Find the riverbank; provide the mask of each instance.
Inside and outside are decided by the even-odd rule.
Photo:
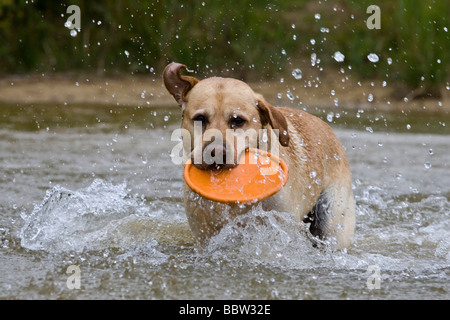
[[[297,80],[293,77],[281,78],[276,81],[249,83],[254,90],[263,94],[270,103],[280,106],[291,106],[312,111],[325,110],[367,110],[402,112],[450,113],[450,87],[443,88],[442,95],[439,99],[433,98],[425,98],[415,99],[417,92],[409,92],[403,89],[380,80],[359,80],[346,73],[342,70],[330,71],[326,76],[312,73],[307,77]],[[133,75],[125,75],[110,77],[102,77],[76,74],[54,74],[48,75],[3,76],[0,80],[0,103],[7,104],[27,105],[36,104],[56,104],[71,105],[90,104],[126,106],[159,106],[176,107],[174,100],[166,91],[160,78],[155,76]]]

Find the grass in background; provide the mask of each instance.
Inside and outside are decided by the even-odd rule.
[[[157,76],[167,63],[174,60],[181,61],[202,74],[211,72],[247,79],[269,79],[282,74],[290,74],[293,61],[303,61],[309,64],[311,54],[315,52],[322,68],[349,66],[363,78],[381,78],[413,91],[415,96],[438,96],[442,87],[446,85],[450,63],[447,53],[450,49],[450,7],[440,0],[358,1],[308,1],[282,0],[274,2],[242,0],[237,3],[221,0],[210,1],[176,0],[136,0],[102,1],[74,0],[66,1],[38,0],[32,1],[0,0],[0,73],[34,73],[79,71],[98,74],[131,73],[153,73]],[[81,10],[81,32],[72,38],[64,24],[68,17],[65,9],[72,4],[79,5]],[[365,8],[376,3],[381,9],[381,30],[369,30],[365,22],[369,15]],[[344,54],[346,60],[339,64],[332,57],[337,50]],[[380,60],[376,64],[366,58],[369,53],[376,53]]]

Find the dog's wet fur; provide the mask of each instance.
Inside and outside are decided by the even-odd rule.
[[[194,141],[194,122],[200,121],[203,134],[212,128],[226,137],[226,130],[233,130],[237,136],[251,129],[257,131],[262,129],[279,131],[276,139],[271,139],[272,135],[268,135],[269,145],[278,147],[280,157],[287,163],[289,170],[288,182],[278,193],[261,201],[264,210],[275,210],[292,214],[300,221],[310,224],[309,230],[313,236],[329,242],[337,249],[345,248],[351,246],[355,225],[355,213],[351,174],[344,148],[329,126],[320,119],[304,111],[289,108],[275,107],[268,103],[261,94],[256,93],[244,82],[230,78],[212,77],[200,81],[194,77],[180,74],[185,65],[175,62],[168,65],[163,72],[163,79],[166,87],[181,108],[182,116],[182,127],[191,133],[191,141],[185,144],[185,152],[193,156],[197,152],[220,152],[223,159],[229,154],[234,155],[225,163],[196,163],[197,167],[203,170],[222,170],[234,167],[240,156],[249,145],[258,147],[261,143],[258,134],[247,138],[247,144],[241,145],[228,141],[216,141],[216,139],[202,139]],[[185,185],[184,190],[184,200],[188,222],[200,249],[231,219],[250,210],[257,203],[248,205],[230,204],[224,210],[224,204],[205,199],[198,201],[195,193]]]

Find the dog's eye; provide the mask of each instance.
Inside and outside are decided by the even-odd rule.
[[[246,121],[246,120],[242,118],[237,116],[234,116],[230,118],[230,125],[232,128],[236,127],[240,127],[244,125]]]
[[[198,115],[194,117],[193,121],[199,121],[203,123],[201,124],[205,124],[207,121],[207,120],[206,116],[202,115]]]

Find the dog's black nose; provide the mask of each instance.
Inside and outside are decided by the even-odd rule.
[[[211,149],[211,158],[214,159],[213,163],[211,164],[217,165],[221,165],[226,164],[226,160],[227,150],[225,143],[222,147],[217,146]]]
[[[227,151],[227,147],[226,144],[218,143],[213,143],[208,144],[204,149],[202,156],[202,160],[201,164],[193,164],[198,168],[204,170],[222,170],[236,166],[232,158],[232,151],[230,150]]]

